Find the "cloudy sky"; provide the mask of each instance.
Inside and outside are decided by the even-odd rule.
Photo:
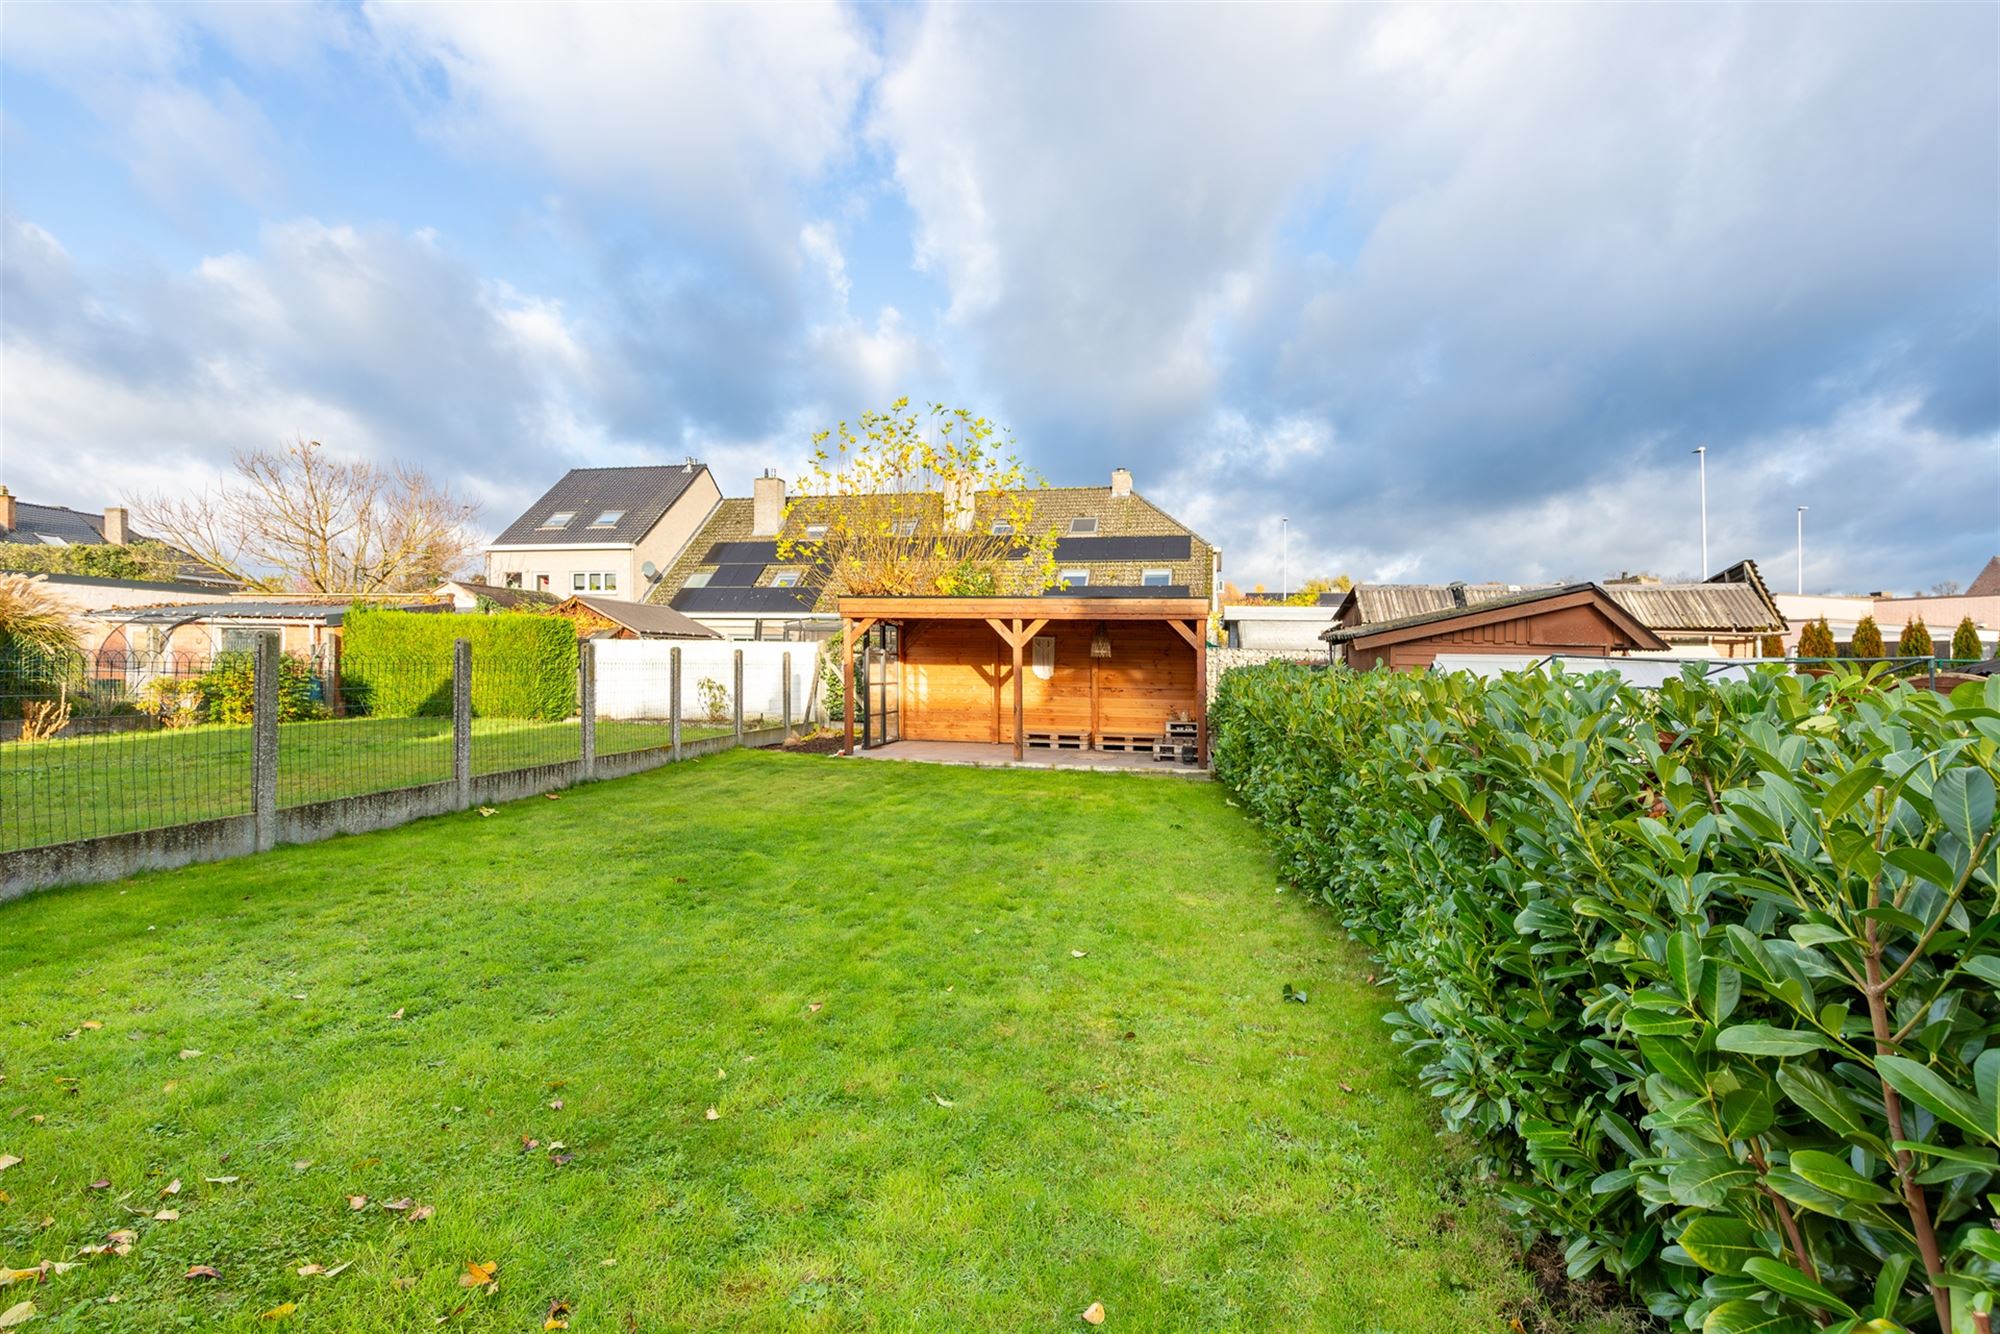
[[[2000,12],[1992,5],[1303,8],[806,7],[541,9],[537,8],[10,6],[0,16],[0,478],[23,498],[86,507],[213,479],[235,451],[307,434],[354,453],[417,463],[479,499],[494,529],[568,466],[703,458],[738,495],[763,465],[796,473],[813,429],[903,394],[970,406],[1012,426],[1026,457],[1056,484],[1097,483],[1117,464],[1221,547],[1238,583],[1278,582],[1279,517],[1289,517],[1291,576],[1532,579],[1699,567],[1695,445],[1708,445],[1711,563],[1751,556],[1791,587],[1795,506],[1808,505],[1807,588],[1906,590],[1970,576],[2000,545]]]

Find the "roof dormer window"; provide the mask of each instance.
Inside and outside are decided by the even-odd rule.
[[[991,526],[990,533],[994,536],[1012,536],[1015,528],[1011,522],[1004,520],[997,520]]]
[[[1072,536],[1085,536],[1097,534],[1098,529],[1098,518],[1094,516],[1075,516],[1070,521],[1068,527],[1068,534]]]
[[[623,518],[625,511],[621,510],[605,510],[598,514],[590,527],[597,528],[608,528],[613,527]]]
[[[574,511],[556,511],[548,515],[538,526],[543,529],[560,529],[568,527],[573,521],[576,516]]]
[[[895,526],[895,534],[899,537],[914,537],[918,527],[918,521],[914,519],[906,519],[897,522]]]
[[[811,541],[817,541],[825,538],[828,530],[828,525],[823,523],[812,523],[806,525],[804,530],[806,538]]]

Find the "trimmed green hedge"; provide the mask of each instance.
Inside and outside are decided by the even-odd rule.
[[[574,624],[565,618],[517,613],[424,613],[356,608],[345,615],[341,674],[343,695],[350,710],[385,717],[450,715],[453,645],[460,637],[472,643],[472,712],[483,717],[558,720],[571,716],[577,708],[578,646]]]
[[[1999,678],[1941,697],[1874,671],[1807,678],[1770,668],[1743,682],[1703,683],[1694,673],[1645,692],[1608,677],[1361,674],[1276,664],[1226,673],[1213,712],[1215,769],[1266,826],[1296,883],[1320,896],[1375,953],[1400,1006],[1391,1020],[1451,1128],[1477,1137],[1524,1222],[1563,1241],[1571,1274],[1612,1273],[1658,1315],[1707,1332],[1964,1328],[2000,1284],[2000,987]]]

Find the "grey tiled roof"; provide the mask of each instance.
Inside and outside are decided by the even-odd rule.
[[[1986,565],[1967,590],[1967,596],[2000,596],[2000,555],[1995,555]]]
[[[495,539],[494,545],[585,546],[634,543],[643,538],[707,466],[692,462],[683,465],[572,469]],[[621,517],[609,527],[592,527],[593,521],[605,511],[621,511]],[[572,520],[561,528],[542,527],[550,515],[569,511]]]
[[[0,526],[0,542],[37,543],[50,536],[70,545],[98,545],[104,542],[101,515],[71,510],[67,507],[42,505],[16,501],[16,525],[12,530]]]

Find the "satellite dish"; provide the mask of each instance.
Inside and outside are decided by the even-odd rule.
[[[656,566],[653,562],[647,561],[642,564],[641,571],[642,575],[649,581],[657,578],[659,573]]]

